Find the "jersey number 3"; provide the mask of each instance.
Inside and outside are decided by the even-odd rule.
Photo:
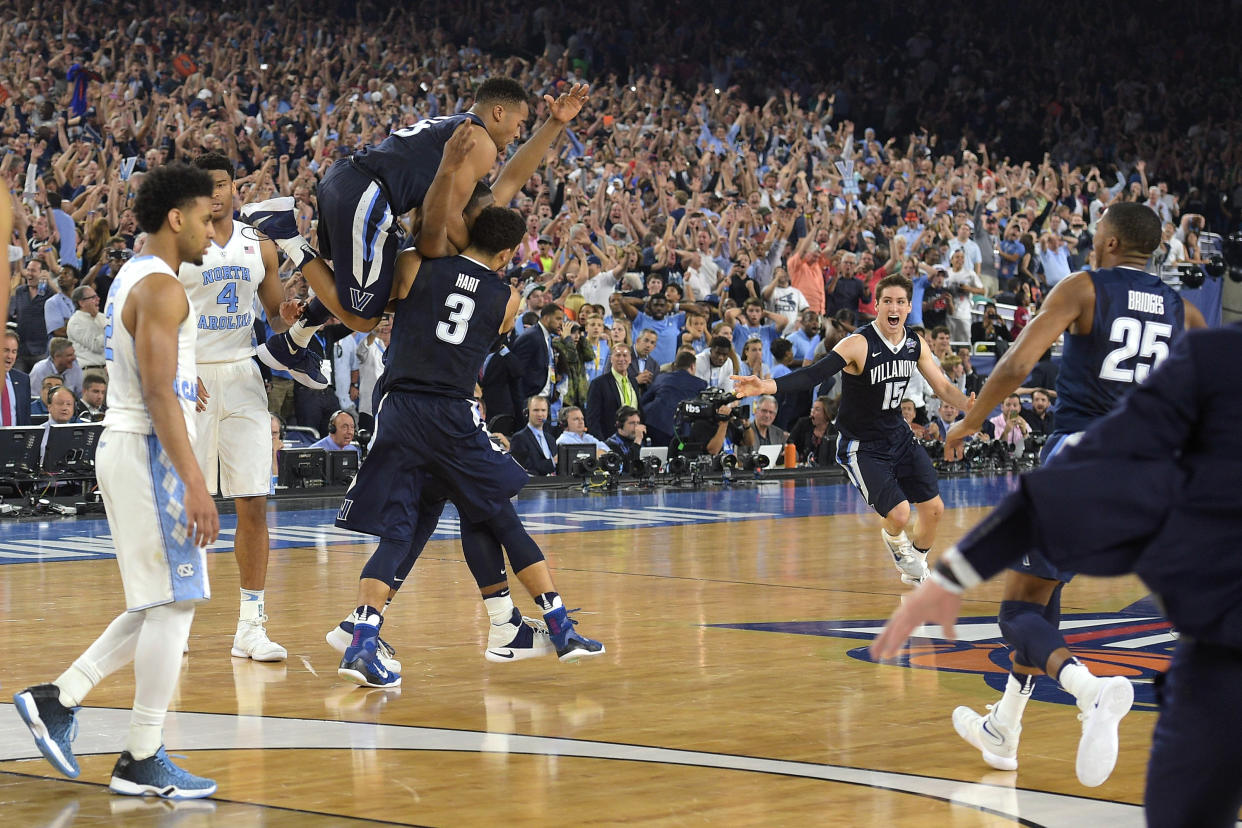
[[[1151,321],[1144,322],[1130,317],[1118,317],[1113,323],[1110,333],[1110,342],[1121,343],[1119,347],[1110,352],[1103,362],[1100,372],[1100,379],[1126,383],[1142,382],[1155,367],[1169,355],[1168,341],[1173,333],[1172,325]],[[1137,356],[1142,360],[1131,368],[1121,368],[1119,364]]]
[[[444,306],[450,310],[448,321],[439,322],[436,329],[436,337],[440,340],[449,344],[458,345],[463,342],[467,334],[469,321],[476,307],[474,299],[461,294],[454,293],[447,296]]]

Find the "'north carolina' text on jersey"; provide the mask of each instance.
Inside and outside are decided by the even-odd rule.
[[[1087,335],[1066,334],[1065,345],[1057,381],[1056,427],[1059,432],[1083,431],[1096,419],[1109,413],[1123,396],[1144,379],[1169,354],[1169,341],[1184,330],[1184,307],[1181,297],[1158,277],[1135,268],[1117,267],[1089,273],[1095,288],[1095,305],[1091,333]]]
[[[212,240],[200,266],[183,262],[177,274],[188,294],[198,334],[197,355],[199,363],[233,362],[252,358],[257,350],[253,328],[258,286],[266,275],[257,231],[234,219],[230,237],[223,247]]]
[[[918,369],[918,360],[921,354],[921,341],[905,326],[903,339],[895,346],[878,331],[873,323],[858,330],[853,336],[863,336],[867,346],[867,356],[862,373],[857,375],[842,371],[842,391],[836,425],[842,433],[853,439],[864,441],[898,439],[912,434],[901,416],[900,405],[911,377]]]
[[[411,126],[395,131],[380,144],[362,149],[354,155],[354,161],[362,170],[384,183],[391,202],[390,206],[394,215],[401,215],[421,205],[438,169],[445,145],[463,120],[469,120],[482,126],[482,121],[476,114],[468,113],[425,119]]]
[[[475,260],[460,256],[427,260],[422,263],[409,294],[397,304],[383,381],[384,393],[400,391],[436,394],[470,400],[484,360],[502,325],[512,290],[494,272]]]

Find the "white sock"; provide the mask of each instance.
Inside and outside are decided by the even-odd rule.
[[[997,723],[1007,728],[1012,728],[1019,725],[1026,705],[1030,699],[1034,685],[1035,675],[1028,676],[1026,681],[1020,681],[1011,673],[1008,677],[1004,693],[1001,699],[992,709],[992,714]]]
[[[93,687],[106,676],[133,660],[143,622],[143,612],[123,612],[113,620],[96,641],[59,677],[53,682],[60,691],[60,702],[67,707],[77,707]]]
[[[264,615],[264,589],[250,590],[240,588],[240,611],[239,620],[254,622],[260,621]]]
[[[1091,705],[1097,696],[1101,679],[1095,676],[1084,666],[1076,660],[1066,662],[1057,676],[1057,680],[1063,688],[1074,696],[1080,709],[1086,711]]]
[[[300,319],[289,329],[288,334],[291,341],[300,348],[306,348],[314,335],[323,325],[308,325]]]
[[[510,594],[506,592],[502,595],[483,599],[486,610],[493,625],[509,624],[511,620],[513,611],[515,607]]]
[[[154,754],[161,744],[163,723],[179,679],[182,651],[189,634],[195,610],[194,603],[179,602],[149,608],[143,612],[144,617],[134,660],[134,669],[136,686],[130,731],[126,747],[137,760]]]
[[[907,535],[904,530],[895,535],[888,533],[887,530],[882,528],[882,533],[887,541],[893,544],[904,543],[908,541]]]

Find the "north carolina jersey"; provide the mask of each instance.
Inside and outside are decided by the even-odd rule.
[[[1057,381],[1056,426],[1058,433],[1084,431],[1093,421],[1107,414],[1168,355],[1170,340],[1184,330],[1184,307],[1181,296],[1158,277],[1136,268],[1116,267],[1088,273],[1095,287],[1095,304],[1091,333],[1086,335],[1067,334]]]
[[[471,400],[485,358],[498,335],[512,291],[495,272],[469,257],[460,255],[423,261],[408,295],[398,303],[393,322],[386,369],[382,379],[384,392],[409,391]]]
[[[251,358],[256,352],[254,329],[254,312],[258,287],[266,274],[257,231],[234,219],[230,238],[222,247],[212,240],[200,267],[183,262],[177,276],[187,291],[198,332],[197,352],[199,363],[232,362]]]
[[[354,163],[365,172],[382,182],[386,188],[392,212],[396,215],[402,215],[421,205],[438,169],[445,145],[463,120],[469,120],[482,126],[483,122],[477,115],[468,112],[455,115],[426,119],[394,132],[380,144],[362,149],[353,156]]]
[[[905,326],[905,337],[896,345],[891,344],[871,323],[850,336],[862,336],[866,341],[868,355],[860,375],[842,371],[842,390],[836,425],[842,433],[853,439],[865,441],[908,439],[912,432],[901,416],[900,405],[912,376],[916,372],[922,346],[921,340]]]
[[[174,274],[173,268],[159,257],[145,255],[131,259],[123,265],[109,291],[105,312],[107,323],[105,330],[105,356],[108,372],[108,406],[104,421],[105,433],[110,430],[142,434],[153,434],[152,422],[145,404],[137,361],[134,336],[125,328],[122,319],[123,308],[134,286],[152,273]],[[178,327],[177,368],[174,387],[191,441],[195,435],[194,415],[197,393],[195,350],[196,338],[195,318],[192,310]]]

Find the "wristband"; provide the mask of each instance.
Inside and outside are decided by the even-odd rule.
[[[932,583],[955,595],[961,595],[965,588],[953,577],[951,569],[942,563],[938,562],[931,572],[929,578]]]

